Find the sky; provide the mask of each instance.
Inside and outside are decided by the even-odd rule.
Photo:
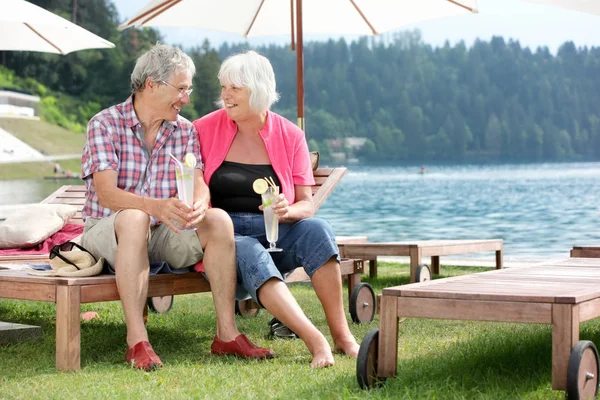
[[[600,15],[587,14],[556,7],[530,3],[522,0],[478,0],[479,14],[439,19],[408,26],[398,31],[420,29],[423,41],[434,46],[441,46],[448,40],[452,45],[463,39],[468,47],[478,38],[488,41],[494,36],[502,36],[507,40],[511,38],[519,41],[523,47],[529,47],[534,50],[540,46],[546,46],[554,53],[564,41],[573,41],[577,47],[590,46],[600,46]],[[246,41],[243,37],[233,34],[197,29],[171,28],[159,28],[165,37],[167,43],[178,44],[188,47],[199,45],[207,38],[214,48],[225,42],[237,43]],[[150,0],[113,0],[122,22],[132,16]],[[276,37],[256,37],[248,39],[249,45],[260,45],[269,43],[284,44],[289,43],[289,36],[278,36]],[[305,35],[304,41],[325,40],[332,38],[336,39],[342,36],[329,37]],[[343,36],[348,40],[355,40],[357,36]]]

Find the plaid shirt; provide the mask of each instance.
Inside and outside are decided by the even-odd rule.
[[[105,109],[93,117],[88,124],[86,142],[84,146],[82,158],[82,176],[87,188],[87,195],[82,214],[83,219],[92,218],[97,219],[110,216],[114,211],[100,205],[92,177],[93,173],[105,170],[113,170],[118,172],[117,186],[121,189],[142,196],[154,198],[163,198],[176,197],[177,193],[175,170],[169,156],[169,152],[182,161],[186,153],[193,153],[198,161],[197,168],[202,168],[200,149],[197,131],[188,119],[178,116],[177,122],[163,121],[160,128],[153,148],[149,149],[143,140],[144,130],[133,108],[133,96],[130,96],[125,102]],[[152,225],[157,223],[152,217]]]

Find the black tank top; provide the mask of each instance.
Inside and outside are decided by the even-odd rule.
[[[246,164],[228,161],[224,161],[214,173],[210,181],[209,187],[211,195],[212,206],[216,208],[220,208],[228,212],[253,212],[260,213],[259,206],[261,203],[261,196],[253,191],[252,184],[256,179],[266,177],[272,177],[276,185],[280,187],[280,182],[271,164]]]

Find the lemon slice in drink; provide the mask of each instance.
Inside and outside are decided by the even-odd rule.
[[[186,153],[184,157],[184,163],[187,167],[192,168],[193,168],[196,166],[197,162],[195,157],[194,154],[190,153]]]
[[[260,178],[259,178],[254,181],[252,186],[254,191],[258,194],[262,194],[266,192],[268,188],[268,184],[267,183],[264,179]]]

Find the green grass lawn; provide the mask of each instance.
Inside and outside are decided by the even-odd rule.
[[[58,161],[63,169],[69,170],[77,174],[81,173],[81,155],[85,139],[85,134],[71,132],[61,127],[50,124],[44,121],[40,121],[12,118],[0,118],[0,127],[35,149],[48,155],[78,154],[77,158]],[[17,179],[37,179],[54,175],[52,162],[31,162],[28,163],[0,164],[0,180]]]
[[[55,367],[55,306],[48,303],[0,300],[0,320],[40,325],[43,331],[43,339],[0,348],[0,398],[145,398],[152,399],[169,398],[261,399],[266,398],[305,399],[374,398],[417,399],[564,399],[564,393],[551,390],[551,326],[541,325],[410,319],[400,324],[398,375],[377,389],[361,391],[356,381],[356,360],[342,355],[335,355],[336,366],[323,370],[308,369],[310,355],[300,340],[272,340],[267,337],[267,323],[272,317],[262,309],[256,318],[237,318],[239,329],[260,345],[273,348],[278,355],[275,359],[262,362],[210,356],[210,345],[215,333],[215,318],[211,297],[209,293],[176,297],[172,310],[165,314],[150,314],[148,326],[151,342],[165,365],[159,371],[148,373],[132,369],[124,364],[125,330],[120,302],[84,304],[81,311],[98,311],[100,319],[81,323],[81,372],[56,372]],[[300,304],[318,327],[329,337],[323,313],[311,287],[303,283],[290,286]],[[380,262],[378,279],[363,278],[372,283],[378,294],[383,287],[408,283],[408,267]],[[582,325],[581,338],[600,342],[599,323],[591,321]],[[378,326],[378,317],[371,323],[350,326],[359,342],[367,331]],[[445,276],[469,273],[484,269],[445,267],[441,270]]]

